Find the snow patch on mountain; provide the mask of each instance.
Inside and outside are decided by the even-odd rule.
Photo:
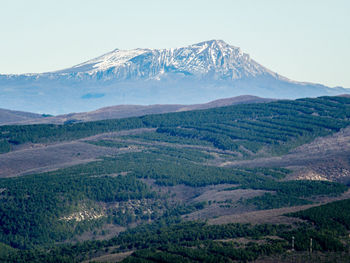
[[[228,44],[221,40],[210,40],[185,47],[165,49],[144,49],[122,50],[116,49],[108,53],[70,68],[57,71],[38,74],[6,75],[0,75],[0,108],[33,112],[48,113],[56,115],[72,112],[90,111],[95,109],[118,104],[138,104],[142,105],[157,104],[195,104],[213,100],[243,95],[252,95],[264,97],[293,99],[298,98],[345,94],[350,91],[341,87],[331,88],[319,84],[305,83],[290,80],[273,72],[256,62],[239,48]]]
[[[248,54],[242,52],[240,48],[232,46],[221,40],[211,40],[180,48],[162,49],[145,49],[123,50],[118,49],[86,62],[76,65],[71,68],[54,72],[56,74],[87,74],[91,76],[98,76],[103,80],[112,79],[120,80],[131,79],[159,79],[163,76],[170,73],[177,73],[196,76],[200,78],[208,77],[213,77],[219,79],[237,79],[245,77],[252,77],[263,74],[274,74],[250,58]]]

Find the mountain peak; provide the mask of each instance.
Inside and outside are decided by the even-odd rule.
[[[228,49],[237,50],[241,52],[243,55],[243,53],[240,48],[229,44],[222,40],[218,40],[215,39],[211,40],[201,42],[191,45],[192,46],[204,46],[208,47],[212,49],[223,50]]]
[[[221,40],[214,40],[216,39],[198,43],[184,47],[169,49],[144,49],[122,50],[116,49],[111,52],[68,69],[56,72],[56,73],[69,74],[71,73],[92,76],[97,75],[104,80],[117,79],[115,80],[138,79],[160,79],[174,73],[194,76],[201,79],[206,78],[209,74],[217,79],[235,79],[267,73],[266,69],[254,61],[250,59],[249,55],[242,52],[240,48],[232,46]]]
[[[228,45],[225,41],[216,39],[212,39],[212,40],[203,41],[195,44],[193,45],[208,45],[212,46],[215,45],[219,46]]]
[[[1,107],[10,109],[17,104],[16,109],[35,112],[45,112],[53,114],[90,110],[96,108],[119,104],[193,104],[216,99],[241,95],[256,95],[264,97],[285,98],[295,98],[349,93],[349,91],[341,88],[333,89],[320,85],[295,82],[274,73],[256,62],[240,49],[223,41],[214,39],[197,43],[183,47],[167,49],[151,49],[143,48],[128,50],[116,49],[101,56],[64,70],[39,74],[13,75],[0,75],[0,86],[4,87],[1,94]]]

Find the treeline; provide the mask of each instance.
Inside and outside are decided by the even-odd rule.
[[[325,229],[331,232],[335,235],[346,235],[350,229],[350,199],[346,199],[348,200],[343,200],[334,202],[305,210],[290,214],[288,216],[298,217],[302,219],[307,220],[311,222],[315,225],[318,230]]]
[[[3,153],[9,152],[11,149],[11,144],[7,141],[9,140],[3,139],[1,140],[0,141],[0,154]]]
[[[269,191],[273,191],[273,194],[269,193],[265,193],[264,195],[255,197],[244,201],[245,204],[251,204],[255,206],[259,209],[268,209],[279,208],[289,206],[310,204],[312,201],[311,197],[316,196],[336,196],[345,192],[348,188],[342,184],[324,181],[316,181],[302,180],[279,182],[266,179],[262,182],[254,182],[243,185],[245,188],[266,190]]]
[[[93,135],[106,132],[124,130],[144,127],[143,121],[139,118],[127,118],[129,119],[111,120],[107,120],[92,122],[87,122],[68,124],[61,125],[49,124],[19,125],[0,126],[0,140],[5,140],[11,144],[22,144],[27,142],[36,143],[43,142],[66,141],[82,138]]]
[[[348,235],[350,228],[350,199],[338,201],[289,214],[287,216],[300,218],[308,221],[310,224],[302,224],[300,228],[283,234],[282,237],[287,238],[295,237],[295,241],[296,249],[301,250],[306,250],[310,248],[310,240],[312,237],[313,241],[312,246],[313,250],[343,251],[348,249],[346,245],[348,241]]]

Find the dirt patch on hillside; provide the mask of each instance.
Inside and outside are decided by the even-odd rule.
[[[10,177],[43,172],[50,171],[79,164],[86,163],[94,161],[103,156],[106,156],[140,151],[139,147],[124,148],[103,147],[84,142],[88,140],[97,140],[100,138],[105,138],[126,135],[138,134],[152,129],[134,129],[136,130],[131,130],[101,134],[69,142],[60,142],[49,144],[37,143],[39,144],[25,144],[15,147],[14,151],[0,155],[0,177]]]
[[[90,240],[107,240],[112,238],[116,236],[120,233],[125,231],[126,227],[110,224],[104,224],[102,228],[94,231],[89,231],[85,232],[81,235],[74,238],[73,242],[79,241],[80,242]]]
[[[239,213],[233,213],[229,215],[223,215],[216,218],[209,219],[208,223],[211,224],[244,223],[259,224],[263,223],[276,224],[291,224],[296,222],[300,222],[303,220],[296,218],[283,216],[285,214],[307,209],[315,206],[319,206],[327,203],[339,200],[350,199],[350,190],[349,190],[340,196],[336,197],[323,197],[321,196],[312,200],[317,203],[307,205],[299,206],[287,207],[278,209],[274,209],[253,211],[248,211],[246,212],[242,211]]]
[[[193,200],[195,202],[201,202],[206,201],[204,202],[213,201],[220,202],[230,200],[228,201],[235,202],[242,198],[245,199],[252,198],[263,194],[267,192],[267,191],[260,190],[244,189],[240,189],[225,191],[221,191],[224,189],[218,189],[213,188],[215,189],[209,189]]]
[[[262,223],[281,224],[290,224],[301,221],[300,219],[289,217],[283,216],[283,214],[294,212],[306,209],[317,205],[319,204],[314,204],[316,205],[311,205],[292,207],[278,209],[274,209],[257,211],[252,211],[244,213],[238,214],[221,216],[213,219],[209,219],[208,223],[214,225],[218,224],[239,223],[264,224]]]
[[[0,177],[10,177],[34,173],[49,171],[78,164],[90,162],[98,159],[99,157],[124,153],[126,151],[114,148],[101,147],[77,141],[74,142],[69,142],[51,145],[35,148],[20,150],[0,155]],[[133,151],[137,151],[135,148]]]
[[[109,254],[94,258],[93,258],[89,260],[84,261],[81,263],[96,262],[119,262],[123,260],[132,254],[134,252],[133,250],[131,251],[124,252],[113,254]]]
[[[103,133],[91,136],[81,139],[79,140],[100,140],[112,138],[112,139],[118,137],[122,136],[135,135],[141,134],[147,132],[151,132],[157,130],[154,128],[140,128],[138,129],[124,130],[116,132],[113,132]]]
[[[267,192],[263,190],[241,189],[232,190],[228,191],[222,191],[222,189],[207,189],[198,196],[191,201],[192,203],[205,202],[206,204],[205,208],[191,213],[184,216],[185,220],[205,220],[216,217],[227,215],[240,214],[245,212],[254,210],[254,207],[250,206],[245,206],[239,201],[262,195]]]

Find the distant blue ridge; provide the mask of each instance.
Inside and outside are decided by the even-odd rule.
[[[105,96],[105,94],[101,93],[88,93],[80,97],[83,99],[92,99],[101,98]]]

